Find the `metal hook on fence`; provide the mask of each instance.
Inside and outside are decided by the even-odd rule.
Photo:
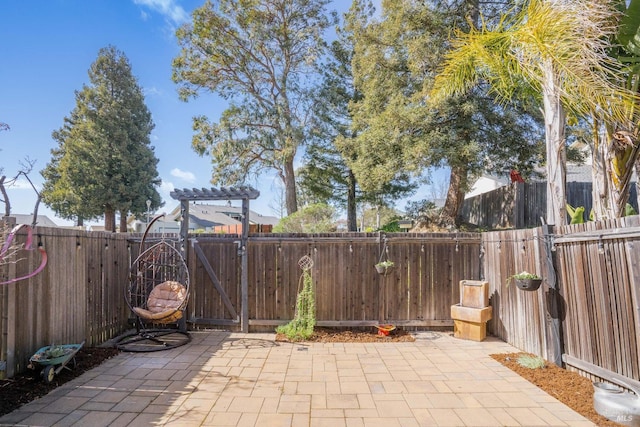
[[[382,237],[383,245],[382,252],[381,250],[380,257],[378,263],[379,263],[383,262],[383,258],[387,257],[386,258],[387,261],[388,259],[388,255],[389,249],[387,243],[387,239],[386,235],[383,235]]]

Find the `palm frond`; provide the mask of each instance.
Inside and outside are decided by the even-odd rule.
[[[496,94],[501,98],[510,99],[521,94],[523,83],[531,91],[540,91],[544,82],[543,64],[551,63],[561,89],[562,101],[566,108],[575,115],[586,115],[596,109],[605,117],[621,120],[628,119],[638,101],[637,94],[625,88],[626,75],[620,62],[608,54],[611,39],[617,30],[619,16],[611,0],[530,0],[528,6],[517,14],[505,16],[493,30],[485,27],[463,34],[458,32],[440,73],[436,78],[430,97],[437,102],[449,96],[464,94],[481,79],[487,80]]]

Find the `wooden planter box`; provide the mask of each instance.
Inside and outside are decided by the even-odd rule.
[[[480,309],[460,306],[459,304],[451,306],[451,316],[454,321],[454,337],[476,341],[483,341],[486,337],[486,324],[492,317],[492,308],[491,306]]]

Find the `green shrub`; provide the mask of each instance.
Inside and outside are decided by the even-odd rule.
[[[303,283],[302,289],[298,294],[296,302],[296,307],[294,319],[287,324],[277,327],[276,332],[286,335],[290,341],[302,341],[310,338],[313,334],[316,321],[316,311],[315,296],[313,288],[313,283],[310,270],[304,270],[301,279]]]
[[[531,369],[540,369],[546,367],[546,361],[540,357],[532,355],[523,354],[518,357],[517,363],[521,366]]]

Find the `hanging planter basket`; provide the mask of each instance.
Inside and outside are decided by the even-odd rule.
[[[394,262],[388,259],[388,249],[386,240],[386,236],[384,240],[384,245],[381,253],[380,258],[377,264],[375,264],[375,268],[378,273],[385,276],[389,274],[393,270],[394,266]]]
[[[525,291],[536,291],[540,286],[542,282],[542,279],[514,279],[517,287],[522,290]]]
[[[386,262],[382,262],[375,265],[375,268],[378,273],[382,275],[387,275],[392,271],[394,267],[394,263],[390,261],[384,261]]]

